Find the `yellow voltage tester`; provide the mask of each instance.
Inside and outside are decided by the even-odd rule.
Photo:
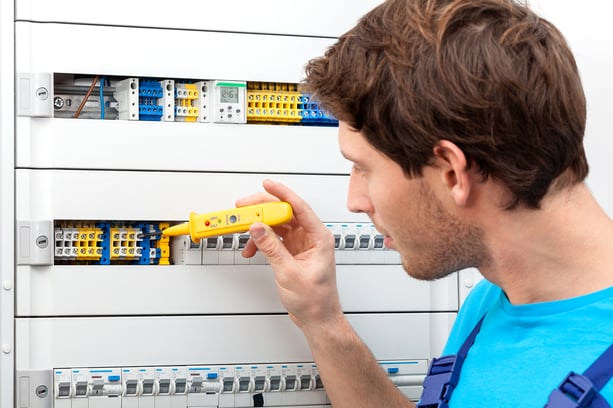
[[[167,236],[190,235],[192,240],[196,242],[203,238],[227,234],[238,233],[248,231],[250,225],[256,222],[261,222],[271,226],[281,225],[290,221],[293,215],[292,207],[286,202],[268,202],[259,204],[207,213],[197,214],[191,211],[189,221],[184,223],[172,226],[163,230],[162,234]]]

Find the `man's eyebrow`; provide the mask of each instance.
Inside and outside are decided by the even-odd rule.
[[[356,158],[352,158],[351,155],[347,154],[341,151],[341,155],[350,163],[351,163],[353,167],[358,168],[367,168],[367,167],[366,163],[361,160]]]

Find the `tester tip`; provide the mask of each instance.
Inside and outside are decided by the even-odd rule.
[[[163,235],[169,236],[190,235],[190,229],[189,222],[188,222],[176,225],[164,229],[162,232]]]

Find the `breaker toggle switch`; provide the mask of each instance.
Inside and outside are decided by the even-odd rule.
[[[266,392],[270,390],[270,381],[264,376],[256,376],[254,379],[254,392]]]
[[[270,377],[270,384],[269,391],[274,392],[279,391],[283,391],[285,386],[283,379],[280,375],[274,375]]]
[[[311,390],[315,389],[315,379],[310,375],[301,375],[300,378],[300,390]]]
[[[298,383],[297,380],[296,375],[286,375],[285,380],[285,387],[284,391],[296,391],[298,387]]]
[[[373,249],[384,249],[384,236],[381,234],[377,234],[374,236],[373,245]]]
[[[73,394],[77,397],[86,397],[88,393],[88,385],[87,381],[77,381],[74,386]]]
[[[187,383],[187,379],[183,378],[177,378],[175,381],[175,394],[185,394],[187,387],[186,388]]]
[[[153,395],[154,393],[154,380],[152,379],[144,379],[142,382],[142,395]]]
[[[170,379],[160,379],[158,382],[158,395],[167,395],[171,393],[171,383]]]
[[[56,393],[57,398],[68,398],[70,397],[70,393],[71,387],[69,382],[61,382],[57,384]]]
[[[223,386],[221,392],[224,393],[236,393],[239,388],[238,380],[234,377],[232,376],[227,376],[229,377],[224,377],[222,381]]]
[[[251,377],[247,376],[243,377],[240,377],[238,380],[239,385],[238,390],[238,392],[245,393],[249,393],[253,392],[255,386],[254,381]]]
[[[358,237],[357,240],[357,249],[362,250],[369,250],[373,249],[374,245],[374,229],[369,225],[358,225],[357,228]]]
[[[124,396],[135,396],[137,395],[139,391],[138,386],[138,381],[134,379],[130,379],[132,380],[128,380],[125,382],[124,391]]]
[[[230,251],[231,250],[235,250],[238,245],[234,235],[226,235],[222,236],[222,242],[221,249],[224,250]]]

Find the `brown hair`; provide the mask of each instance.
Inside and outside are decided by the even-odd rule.
[[[355,27],[342,36],[324,55],[308,62],[302,89],[308,92],[336,117],[362,133],[372,145],[400,165],[408,176],[421,176],[423,167],[431,162],[434,145],[444,138],[458,145],[468,158],[469,165],[476,164],[484,178],[491,177],[503,183],[514,196],[506,208],[514,208],[520,203],[536,209],[552,184],[557,189],[580,182],[587,176],[588,167],[582,143],[585,125],[585,100],[575,60],[561,33],[549,22],[539,17],[525,6],[512,0],[388,0],[364,16]]]

